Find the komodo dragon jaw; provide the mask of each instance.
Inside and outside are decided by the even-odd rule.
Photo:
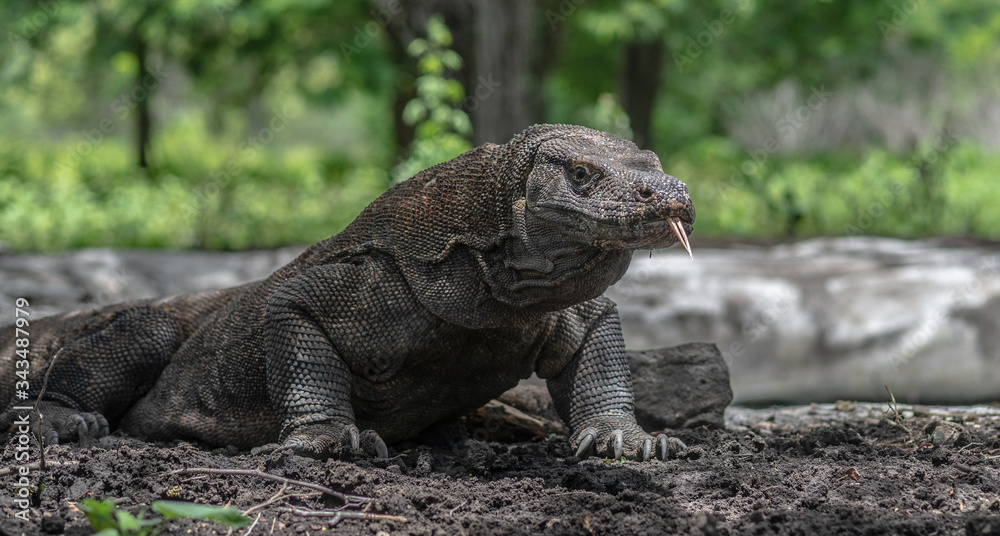
[[[693,229],[695,213],[687,187],[682,181],[663,172],[660,162],[655,153],[640,150],[632,143],[600,133],[551,140],[541,145],[526,186],[527,235],[540,243],[537,249],[556,250],[574,245],[604,249],[629,250],[666,248],[679,243],[690,253],[688,238]]]

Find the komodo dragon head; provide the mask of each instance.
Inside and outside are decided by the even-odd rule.
[[[680,243],[691,254],[687,237],[691,233],[695,212],[686,185],[663,171],[659,159],[653,152],[640,150],[635,144],[598,131],[576,127],[573,131],[539,143],[525,187],[523,229],[537,249],[550,251],[573,246],[628,250],[665,248]]]
[[[695,214],[685,183],[664,173],[656,155],[606,133],[573,125],[534,125],[502,145],[486,144],[424,171],[400,184],[367,209],[351,227],[382,230],[375,242],[391,252],[420,302],[444,319],[470,327],[496,326],[522,312],[558,310],[599,296],[625,273],[634,250],[664,248],[679,243],[688,248],[687,235],[691,232]],[[363,233],[345,233],[353,238]]]

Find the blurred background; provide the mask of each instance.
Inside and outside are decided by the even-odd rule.
[[[310,245],[339,231],[392,183],[486,141],[502,143],[534,122],[582,124],[628,138],[660,155],[664,169],[688,183],[697,209],[693,264],[682,251],[639,252],[625,278],[607,292],[618,304],[630,348],[654,348],[694,341],[716,342],[729,367],[737,403],[752,404],[867,399],[946,403],[990,401],[1000,397],[1000,108],[1000,10],[994,0],[755,1],[751,0],[338,0],[0,0],[0,252],[0,325],[13,320],[10,304],[24,296],[38,315],[128,300],[225,287],[264,277]]]
[[[1000,11],[993,0],[918,0],[763,2],[751,0],[508,0],[504,1],[312,0],[32,1],[4,0],[0,5],[0,242],[12,251],[52,251],[93,246],[166,248],[243,249],[312,243],[338,231],[392,182],[484,142],[503,142],[533,122],[575,122],[629,138],[659,154],[667,171],[688,183],[699,210],[695,236],[764,239],[836,235],[1000,237]]]

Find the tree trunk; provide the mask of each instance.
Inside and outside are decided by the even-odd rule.
[[[621,103],[630,120],[630,125],[633,132],[633,141],[641,148],[650,148],[652,144],[652,114],[656,96],[662,77],[665,46],[662,38],[649,41],[634,41],[625,45],[623,53],[624,58],[621,82]]]
[[[412,39],[423,35],[427,20],[433,13],[442,15],[453,36],[452,49],[463,58],[463,68],[454,75],[465,87],[466,97],[462,107],[469,115],[473,125],[473,142],[477,145],[488,141],[505,143],[512,135],[532,124],[528,91],[531,46],[533,37],[531,20],[534,10],[534,0],[402,0],[400,13],[389,20],[387,28],[395,56],[406,62],[405,48]],[[412,129],[400,121],[402,108],[413,95],[412,84],[398,84],[393,106],[396,114],[397,144],[404,152],[412,139]],[[391,6],[388,0],[377,0],[375,6],[383,8]],[[411,70],[416,65],[410,60]]]
[[[527,91],[532,35],[531,17],[534,11],[534,0],[478,0],[476,4],[475,23],[475,60],[473,80],[466,87],[467,98],[462,105],[470,115],[474,128],[473,143],[477,145],[487,142],[502,143],[508,140],[515,134],[531,124]]]
[[[138,162],[139,166],[144,169],[148,167],[148,159],[147,155],[151,134],[151,123],[150,102],[154,88],[146,87],[145,80],[148,75],[147,55],[148,51],[145,39],[141,35],[138,27],[133,40],[133,51],[138,61],[138,68],[136,76],[136,86],[145,89],[141,94],[142,98],[136,99],[137,121],[137,128],[136,132],[137,140]]]
[[[373,0],[373,7],[393,14],[385,24],[393,62],[404,68],[396,84],[392,102],[396,147],[396,163],[406,157],[415,135],[415,128],[402,120],[402,112],[408,102],[415,97],[416,61],[407,54],[406,48],[413,39],[425,36],[426,21],[433,15],[440,14],[454,37],[452,47],[463,59],[463,69],[454,75],[466,88],[468,83],[469,61],[473,53],[473,6],[466,0],[401,0],[397,2],[390,0]]]

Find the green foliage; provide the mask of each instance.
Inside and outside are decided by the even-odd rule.
[[[439,15],[429,18],[426,30],[427,38],[417,38],[410,43],[407,50],[408,54],[417,60],[417,67],[420,74],[416,81],[416,97],[408,102],[403,111],[403,121],[415,127],[415,136],[406,159],[395,168],[394,175],[397,181],[405,180],[418,172],[435,164],[445,161],[471,149],[468,138],[471,134],[472,125],[467,114],[457,106],[465,99],[464,89],[457,79],[448,78],[448,74],[461,68],[462,60],[458,54],[448,48],[452,42],[452,35]]]
[[[633,140],[633,133],[629,124],[629,117],[619,103],[615,95],[610,93],[603,93],[598,98],[597,102],[591,107],[581,110],[580,116],[583,124],[592,128],[603,131],[624,139]]]
[[[250,520],[237,509],[230,507],[220,507],[173,501],[154,501],[151,505],[152,509],[162,515],[162,518],[146,518],[147,509],[142,509],[137,516],[117,508],[113,499],[107,499],[100,501],[93,499],[84,499],[78,504],[98,536],[151,536],[161,533],[168,519],[193,519],[217,522],[235,529],[241,528],[249,524]]]
[[[972,144],[959,143],[945,152],[923,150],[905,158],[880,150],[873,150],[863,155],[843,154],[809,158],[773,155],[760,164],[726,140],[709,139],[688,151],[663,162],[664,168],[688,184],[698,212],[695,228],[696,236],[733,236],[760,237],[835,235],[846,236],[865,234],[913,237],[936,235],[971,235],[994,239],[1000,238],[1000,218],[994,208],[1000,201],[1000,184],[990,178],[1000,174],[1000,157]],[[928,172],[935,175],[934,192],[928,194],[925,177]]]
[[[85,2],[14,0],[0,4],[0,242],[17,251],[53,251],[87,246],[240,249],[312,243],[340,230],[390,184],[469,149],[471,123],[461,104],[466,94],[454,75],[462,69],[461,44],[438,16],[429,19],[424,37],[400,44],[415,28],[394,2],[303,0],[186,0],[182,2]],[[890,67],[919,58],[932,67],[914,74],[919,83],[889,83],[882,100],[916,118],[916,128],[905,120],[899,131],[926,132],[955,124],[996,140],[991,93],[1000,73],[1000,15],[995,0],[945,1],[855,0],[770,3],[753,0],[540,0],[532,19],[528,90],[538,121],[581,123],[631,139],[622,81],[623,52],[635,43],[663,43],[663,74],[651,114],[652,146],[669,172],[689,182],[699,213],[697,235],[767,236],[873,233],[910,237],[942,233],[1000,237],[998,162],[994,152],[970,142],[953,142],[943,152],[926,146],[926,139],[894,145],[895,153],[860,134],[858,143],[822,153],[795,153],[785,146],[758,163],[730,139],[753,139],[734,135],[733,118],[754,117],[748,99],[780,110],[781,103],[766,100],[783,83],[802,88],[823,87],[839,96],[868,91],[898,74]],[[136,105],[149,97],[154,127],[149,169],[135,168]],[[241,147],[267,130],[275,110],[290,110],[295,117],[263,147],[248,152]],[[397,149],[393,130],[396,113],[416,131],[404,161],[392,169]],[[143,63],[159,77],[150,92],[139,85]],[[394,100],[409,94],[412,65],[416,64],[415,98],[399,107]]]
[[[250,523],[250,519],[243,515],[238,509],[231,507],[221,507],[176,501],[154,501],[151,505],[153,510],[159,513],[166,519],[199,519],[217,522],[236,529],[244,527]]]
[[[388,173],[379,167],[360,163],[346,167],[324,159],[315,151],[282,151],[271,149],[245,155],[232,149],[239,144],[212,138],[207,132],[187,127],[177,134],[187,141],[170,142],[170,151],[162,153],[159,165],[143,174],[132,165],[127,145],[116,139],[105,140],[75,166],[66,165],[74,150],[74,145],[36,146],[7,138],[0,145],[0,242],[17,251],[52,251],[93,246],[116,247],[244,249],[315,243],[342,229],[389,184]],[[164,137],[171,141],[176,134],[167,131]]]

